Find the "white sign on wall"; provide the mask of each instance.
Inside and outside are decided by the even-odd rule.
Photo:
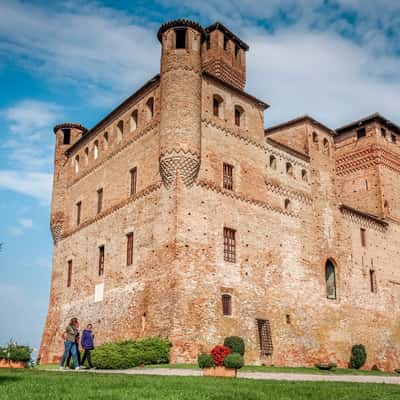
[[[103,301],[104,287],[104,283],[101,283],[96,285],[95,284],[94,302],[98,302]]]

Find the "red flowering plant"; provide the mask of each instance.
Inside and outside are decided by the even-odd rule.
[[[217,366],[222,366],[224,365],[224,361],[227,355],[229,355],[231,351],[229,347],[221,345],[217,345],[212,349],[211,354],[213,356],[214,364]]]

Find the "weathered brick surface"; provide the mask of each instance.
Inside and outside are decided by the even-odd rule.
[[[203,72],[205,63],[221,57],[222,51],[212,46],[223,45],[220,31],[211,31],[215,39],[209,51],[203,42],[204,32],[193,24],[188,25],[187,49],[174,49],[174,28],[173,24],[160,35],[163,46],[161,74],[121,105],[92,130],[87,132],[77,126],[72,129],[71,145],[62,145],[62,125],[56,132],[55,168],[51,223],[55,239],[49,311],[39,354],[44,362],[57,360],[63,351],[61,332],[71,317],[77,316],[83,323],[94,322],[97,343],[153,335],[167,335],[174,344],[171,355],[173,362],[194,362],[199,351],[206,351],[229,335],[240,335],[246,340],[246,362],[282,365],[311,365],[319,361],[332,361],[343,367],[347,365],[352,344],[363,343],[367,348],[367,366],[388,369],[399,367],[400,348],[399,306],[400,298],[400,278],[396,263],[400,255],[400,154],[398,145],[381,136],[381,127],[388,125],[378,118],[365,121],[367,136],[356,141],[356,128],[350,127],[337,134],[307,116],[264,132],[263,103],[246,94],[221,75],[215,78]],[[270,320],[274,353],[261,357],[256,319]],[[223,227],[236,229],[236,263],[224,261]],[[327,299],[325,264],[329,258],[336,267],[336,299]],[[233,190],[223,189],[223,162],[233,165]],[[134,232],[134,265],[126,266],[126,234]],[[221,294],[232,295],[232,316],[223,316]],[[98,274],[99,247],[103,244],[105,248],[105,271],[103,277]],[[130,170],[137,166],[137,193],[130,196]],[[220,117],[213,116],[213,95],[219,95],[223,100]],[[244,113],[240,128],[234,124],[234,105],[242,106]],[[104,300],[95,302],[95,286],[104,283]],[[97,191],[103,187],[103,210],[97,215]],[[72,286],[67,288],[67,262],[73,261]],[[371,292],[370,270],[376,271],[377,291]],[[139,116],[135,130],[130,130],[131,116],[136,109]],[[81,200],[81,225],[76,224],[76,205]],[[148,98],[154,98],[154,115],[149,115]],[[360,228],[366,229],[366,244],[361,246]],[[118,134],[117,125],[121,119],[125,122],[123,135]],[[74,169],[77,154],[79,158],[79,172]],[[94,159],[96,139],[98,143],[98,158]]]

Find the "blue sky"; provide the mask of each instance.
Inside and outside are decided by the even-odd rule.
[[[225,24],[249,44],[247,90],[272,105],[265,115],[266,127],[306,113],[333,128],[377,111],[400,124],[400,3],[396,0],[210,0],[83,1],[73,0],[52,2],[0,0],[0,241],[4,243],[0,258],[0,345],[11,338],[38,347],[47,309],[51,268],[52,243],[49,227],[49,216],[54,138],[52,127],[57,123],[68,121],[79,122],[89,128],[149,78],[158,72],[160,48],[155,36],[158,26],[167,20],[182,17],[194,19],[206,26],[217,20]]]

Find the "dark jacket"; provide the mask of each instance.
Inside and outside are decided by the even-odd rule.
[[[90,350],[94,348],[94,335],[93,335],[91,330],[84,329],[82,334],[81,343],[82,348]]]

